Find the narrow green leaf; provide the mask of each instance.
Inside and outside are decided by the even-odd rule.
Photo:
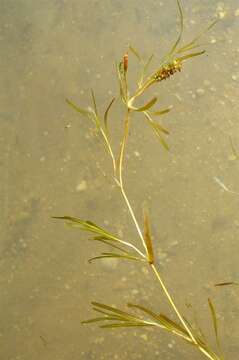
[[[165,109],[152,112],[151,113],[150,111],[151,115],[156,115],[160,116],[165,114],[171,111],[172,107],[167,108]]]
[[[82,108],[76,105],[71,101],[68,99],[66,99],[67,104],[69,105],[75,110],[80,113],[84,116],[87,116],[88,117],[90,113],[89,111]]]
[[[143,74],[144,76],[146,72],[154,56],[154,54],[151,54],[147,61],[146,62],[143,68]]]
[[[123,318],[131,320],[133,319],[133,321],[138,320],[140,321],[142,319],[140,319],[134,315],[126,312],[114,307],[104,304],[96,302],[92,302],[92,305],[97,308],[103,309],[109,311],[109,314],[112,315],[111,313],[114,313],[121,316]]]
[[[108,256],[109,256],[122,258],[135,260],[139,260],[139,258],[125,251],[126,253],[125,255],[123,254],[114,253],[110,252],[105,252],[101,254]]]
[[[225,286],[229,286],[234,285],[239,286],[239,283],[231,281],[227,282],[224,282],[215,284],[214,286],[218,287]]]
[[[127,254],[128,252],[124,249],[119,246],[115,245],[115,240],[112,240],[103,236],[98,236],[91,239],[89,240],[93,241],[97,241],[101,242],[118,250],[122,251],[122,252]]]
[[[151,116],[149,115],[157,115],[161,115],[170,111],[170,107],[169,109],[161,110],[163,111],[150,112],[150,114],[148,112],[144,112],[145,115],[147,119],[150,123],[150,125],[154,128],[155,132],[157,129],[157,131],[165,133],[167,135],[169,135],[169,131],[161,125],[158,121],[156,123],[151,117]]]
[[[198,333],[201,339],[204,341],[206,340],[206,337],[201,328],[199,324],[198,317],[197,319],[197,314],[191,303],[186,303],[185,305],[192,311],[194,323],[195,325],[195,329]],[[187,319],[185,319],[186,323],[188,323]],[[190,324],[189,328],[191,326]]]
[[[98,113],[95,97],[94,92],[91,88],[91,94],[94,110],[96,115],[98,115]]]
[[[119,321],[121,320],[117,318],[119,317],[115,317],[111,316],[113,317],[100,317],[94,318],[80,322],[83,324],[88,324],[96,322],[105,321],[110,321],[114,320],[115,322],[115,320]]]
[[[125,318],[121,318],[123,317],[120,315],[118,315],[114,313],[114,315],[111,314],[113,313],[108,312],[93,306],[92,309],[97,312],[101,314],[103,314],[107,316],[104,318],[109,318],[107,317],[112,316],[116,318],[116,320],[125,321]]]
[[[146,118],[150,125],[153,129],[156,135],[165,149],[168,151],[169,150],[169,146],[168,145],[164,139],[162,135],[162,131],[163,132],[167,134],[168,134],[168,131],[161,126],[158,122],[153,121],[153,120],[149,115],[147,112],[144,112]]]
[[[154,56],[153,53],[146,62],[143,67],[141,73],[140,78],[138,84],[139,87],[141,87],[143,83],[144,78],[150,64]]]
[[[133,304],[129,303],[128,306],[131,307],[136,308],[142,311],[148,315],[170,331],[173,330],[180,332],[182,334],[187,336],[188,334],[184,328],[180,325],[171,320],[166,316],[162,314],[157,314],[155,313],[151,310],[140,305]]]
[[[138,60],[140,63],[142,60],[142,59],[137,50],[130,45],[129,48],[129,49],[135,56]]]
[[[115,98],[113,98],[106,109],[104,116],[104,122],[105,128],[108,134],[108,115],[109,111],[115,100]]]
[[[180,53],[188,51],[197,46],[196,43],[203,35],[218,23],[219,19],[216,19],[210,23],[206,28],[207,29],[204,29],[191,41],[179,49],[178,49],[176,53]]]
[[[154,258],[153,247],[152,243],[151,232],[149,223],[149,219],[148,214],[146,209],[145,207],[143,212],[144,228],[144,240],[147,250],[147,255],[149,264],[153,264],[154,262]]]
[[[129,322],[122,323],[124,322],[120,323],[115,323],[103,325],[100,326],[100,328],[111,329],[109,328],[114,328],[131,327],[145,327],[154,326],[151,324],[144,323],[142,322],[143,323],[138,322],[140,323],[134,322],[131,323]]]
[[[220,349],[220,344],[218,334],[218,328],[217,317],[215,309],[213,304],[210,298],[208,298],[208,302],[212,318],[214,330],[217,343],[217,344]]]
[[[74,227],[79,227],[81,230],[90,232],[98,234],[104,236],[109,239],[117,241],[119,240],[117,237],[112,234],[108,232],[104,229],[100,227],[94,223],[90,221],[85,221],[79,218],[68,216],[53,216],[53,218],[63,220],[65,220],[67,225]]]
[[[155,313],[151,310],[143,306],[135,304],[129,303],[128,302],[128,307],[135,308],[142,311],[148,315],[152,318],[158,321],[159,320],[158,316],[159,315]]]
[[[116,63],[116,68],[119,82],[120,92],[121,99],[123,103],[126,103],[126,97],[124,83],[122,77],[121,71],[120,68],[120,64]]]
[[[230,143],[232,152],[234,156],[234,158],[238,160],[239,158],[238,154],[233,143],[233,141],[231,136],[229,136]]]
[[[172,330],[180,332],[185,335],[188,335],[187,331],[180,325],[175,322],[167,317],[166,315],[160,314],[158,315],[161,322],[163,324],[169,329],[167,330]]]
[[[135,256],[125,254],[125,255],[114,253],[101,253],[103,254],[92,258],[91,258],[88,260],[90,263],[95,260],[106,258],[117,258],[131,260],[137,261],[135,260],[141,260],[141,259]]]
[[[184,23],[182,7],[179,0],[177,0],[177,2],[180,18],[180,29],[178,37],[172,47],[170,51],[169,52],[169,56],[173,54],[175,51],[177,47],[181,40],[183,32],[184,27]]]
[[[157,130],[157,132],[162,132],[167,135],[168,135],[170,134],[168,130],[165,128],[157,121],[158,122],[154,122],[154,126]]]
[[[202,51],[191,53],[178,58],[176,59],[180,61],[181,61],[181,62],[186,60],[187,59],[194,57],[199,56],[205,53],[205,50],[202,50]]]
[[[147,103],[141,107],[137,108],[132,108],[134,111],[141,112],[145,111],[152,107],[157,101],[157,97],[152,98],[148,103]]]

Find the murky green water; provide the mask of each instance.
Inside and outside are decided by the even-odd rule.
[[[25,0],[0,0],[1,93],[0,98],[0,155],[1,177],[0,197],[1,219],[0,262],[0,353],[3,360],[148,359],[203,359],[202,355],[176,338],[159,330],[136,329],[103,331],[94,326],[82,326],[81,321],[92,316],[89,303],[93,300],[124,307],[127,302],[139,303],[174,317],[155,279],[146,266],[124,262],[106,261],[88,264],[87,259],[101,250],[84,241],[84,234],[64,227],[62,223],[52,220],[50,216],[68,214],[92,220],[130,239],[136,238],[136,233],[120,195],[108,174],[111,166],[103,148],[90,130],[87,122],[64,103],[66,96],[85,107],[89,104],[89,89],[93,87],[102,112],[117,90],[114,61],[121,57],[129,43],[141,50],[145,56],[155,53],[154,66],[177,36],[178,18],[175,1],[64,0],[41,1]],[[215,343],[207,302],[209,296],[213,301],[218,313],[223,350],[226,359],[236,359],[239,352],[239,287],[214,288],[213,283],[230,280],[239,281],[238,257],[239,215],[239,196],[223,190],[215,180],[215,176],[231,190],[239,193],[239,162],[233,159],[229,139],[230,135],[239,153],[238,97],[239,93],[239,9],[237,0],[229,0],[225,3],[216,1],[184,0],[185,24],[185,37],[195,34],[217,13],[226,16],[207,36],[212,45],[208,47],[208,55],[186,62],[182,73],[154,88],[163,106],[174,105],[172,112],[161,120],[170,131],[170,153],[164,151],[141,115],[134,117],[127,153],[126,187],[137,216],[141,219],[141,205],[146,199],[149,204],[159,268],[179,308],[190,317],[185,303],[191,303],[196,311],[201,325],[211,342]],[[117,142],[121,129],[122,109],[116,105],[110,121],[113,137]],[[131,55],[128,69],[135,73],[136,62]]]

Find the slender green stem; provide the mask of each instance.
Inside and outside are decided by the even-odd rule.
[[[137,247],[130,243],[122,240],[117,240],[118,242],[135,250],[141,257],[145,259],[146,258],[145,256]]]
[[[114,155],[109,141],[106,134],[105,134],[104,130],[100,127],[100,130],[104,140],[106,144],[106,146],[108,150],[112,160],[114,175],[116,174],[116,163]]]
[[[131,107],[135,99],[144,93],[147,89],[149,87],[156,82],[154,78],[153,77],[149,77],[141,86],[140,85],[134,95],[130,98],[128,102],[128,106],[130,106]]]
[[[165,285],[157,269],[154,264],[152,264],[150,265],[157,277],[157,278],[159,281],[163,290],[171,305],[177,315],[179,319],[190,336],[194,344],[197,344],[197,340],[196,340],[188,326],[180,313],[177,308],[174,302]]]
[[[132,208],[129,201],[124,189],[122,171],[123,173],[123,164],[124,154],[128,136],[129,130],[129,121],[130,109],[127,109],[127,111],[124,122],[124,133],[121,145],[119,161],[119,182],[117,182],[120,187],[121,192],[128,208],[131,216],[135,225],[140,238],[145,249],[147,254],[147,249],[144,240],[142,232],[140,228],[137,220],[135,216]],[[145,254],[144,257],[146,257]]]
[[[200,351],[206,355],[209,359],[214,360],[219,359],[216,355],[212,355],[198,343],[187,324],[177,308],[174,302],[165,285],[157,269],[154,264],[150,264],[151,267],[156,275],[159,282],[168,300],[178,317],[184,327],[189,335],[192,343],[198,347]]]

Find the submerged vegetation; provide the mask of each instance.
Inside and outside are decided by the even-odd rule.
[[[102,259],[116,258],[120,260],[138,261],[146,263],[156,277],[172,310],[176,314],[178,321],[174,321],[164,314],[155,312],[139,304],[127,304],[129,310],[124,310],[101,303],[92,302],[92,309],[97,313],[96,317],[83,322],[83,324],[98,323],[101,328],[142,327],[156,327],[166,330],[175,336],[181,338],[187,343],[194,346],[205,357],[212,360],[223,360],[219,341],[217,316],[213,302],[209,297],[208,302],[211,317],[212,327],[215,333],[217,348],[216,353],[211,347],[201,329],[190,323],[180,311],[165,284],[157,267],[151,232],[149,214],[145,208],[143,212],[143,224],[140,226],[125,189],[123,175],[125,167],[125,155],[132,115],[136,113],[141,113],[158,138],[163,147],[168,151],[169,147],[165,138],[170,132],[158,121],[157,117],[170,113],[171,107],[155,110],[154,107],[158,101],[157,97],[153,97],[143,105],[138,106],[134,103],[151,87],[181,71],[185,61],[203,55],[206,50],[200,48],[200,38],[216,24],[217,20],[213,21],[206,29],[188,43],[182,45],[182,40],[184,25],[182,8],[179,0],[177,0],[180,18],[180,28],[179,35],[169,51],[162,59],[157,69],[147,76],[148,71],[153,55],[145,62],[138,51],[131,46],[116,67],[120,93],[120,98],[125,108],[125,113],[123,117],[123,133],[117,154],[113,151],[112,140],[109,134],[109,117],[115,98],[111,100],[103,115],[99,115],[94,92],[91,91],[92,108],[84,109],[75,104],[70,100],[66,100],[71,107],[94,124],[98,134],[101,139],[112,162],[112,177],[122,195],[125,204],[128,208],[128,212],[137,231],[140,243],[136,246],[128,240],[123,239],[90,221],[70,216],[58,216],[54,218],[64,220],[70,227],[74,227],[91,234],[91,240],[108,246],[112,251],[104,252],[88,260],[92,262]],[[130,94],[128,80],[128,67],[129,55],[133,55],[138,59],[141,71],[134,93]],[[227,284],[220,283],[215,286],[222,286]]]

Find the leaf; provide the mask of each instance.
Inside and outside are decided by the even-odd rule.
[[[184,46],[177,50],[176,54],[184,52],[191,50],[191,49],[196,47],[197,45],[195,47],[196,42],[208,31],[214,26],[218,23],[219,19],[216,19],[210,23],[206,28],[207,29],[202,30],[195,38]]]
[[[146,62],[143,67],[141,73],[140,78],[138,84],[139,87],[141,87],[143,83],[144,77],[151,62],[154,56],[153,53]]]
[[[147,253],[148,259],[149,264],[153,264],[154,262],[154,258],[152,242],[151,233],[150,229],[148,213],[147,212],[145,208],[143,212],[144,224],[144,241],[147,249]]]
[[[134,315],[121,310],[115,307],[110,306],[105,304],[96,302],[92,302],[92,304],[94,307],[106,310],[110,313],[109,314],[113,313],[118,315],[122,318],[126,320],[126,319],[131,320],[141,320],[136,316]]]
[[[116,253],[101,253],[103,254],[92,258],[91,258],[88,260],[89,262],[90,263],[95,260],[107,258],[118,258],[130,260],[141,260],[140,258],[129,254],[129,253],[124,255]]]
[[[108,134],[108,115],[109,111],[115,100],[115,98],[113,98],[106,109],[104,116],[104,122],[105,128]]]
[[[150,115],[155,115],[158,116],[168,113],[171,109],[172,108],[168,108],[166,109],[153,112],[152,113],[151,111],[149,116],[149,113],[145,112],[145,115],[147,119],[151,124],[154,128],[154,125],[157,129],[157,130],[162,132],[168,135],[169,135],[169,131],[161,125],[158,121],[156,122],[153,120]]]
[[[171,111],[172,107],[167,108],[165,109],[152,112],[151,113],[150,111],[151,115],[156,115],[160,116],[165,114]]]
[[[220,348],[220,344],[218,334],[218,326],[216,312],[213,304],[210,298],[208,298],[208,302],[212,318],[214,330],[215,334],[218,347]]]
[[[205,53],[205,50],[202,50],[202,51],[191,53],[178,58],[176,58],[178,59],[176,60],[181,62],[186,60],[187,59],[194,57],[199,56]]]
[[[90,240],[94,241],[98,241],[110,246],[125,253],[129,253],[126,250],[116,245],[115,246],[115,241],[112,242],[112,240],[107,238],[103,236],[97,236]]]
[[[195,330],[196,330],[203,341],[207,340],[206,339],[206,337],[201,328],[199,324],[198,317],[197,319],[197,314],[193,307],[191,303],[186,303],[185,305],[192,311],[193,315],[194,322],[195,326]],[[187,323],[189,322],[185,319]]]
[[[145,116],[148,121],[150,125],[153,129],[156,135],[159,139],[164,148],[168,151],[169,150],[169,146],[168,145],[164,139],[162,135],[162,131],[163,132],[167,134],[168,134],[168,131],[161,126],[158,122],[153,121],[153,120],[147,112],[144,112]]]
[[[239,286],[239,283],[231,281],[227,282],[225,282],[214,284],[214,286],[218,287],[225,286],[229,286],[234,285]]]
[[[120,92],[121,99],[123,103],[126,103],[126,99],[127,97],[125,91],[125,87],[123,81],[121,72],[120,68],[120,64],[116,63],[116,68],[119,82]]]
[[[157,97],[152,98],[148,103],[147,103],[141,107],[138,108],[132,107],[133,110],[138,112],[142,112],[147,110],[153,106],[157,101]]]
[[[96,302],[92,302],[93,310],[99,313],[105,315],[103,316],[102,316],[87,320],[82,322],[83,324],[87,324],[97,322],[102,322],[103,324],[100,325],[101,328],[111,328],[126,327],[149,326],[156,326],[156,324],[151,324],[135,315],[129,313],[121,310],[117,308],[113,307],[100,303]],[[104,324],[105,321],[107,323],[105,324]]]
[[[91,114],[90,113],[89,111],[82,108],[76,105],[71,101],[68,99],[66,99],[67,104],[69,105],[75,110],[80,113],[84,116],[88,116],[87,117]]]
[[[98,110],[97,109],[95,97],[94,92],[91,88],[91,94],[94,110],[96,115],[98,115]]]
[[[175,51],[177,47],[181,40],[183,32],[184,24],[183,13],[181,5],[179,0],[177,0],[177,2],[180,18],[180,29],[178,37],[172,47],[168,54],[169,56],[173,54]]]
[[[151,310],[143,306],[135,304],[130,303],[126,304],[129,306],[127,307],[135,308],[140,310],[144,312],[156,320],[158,320],[158,315]]]
[[[138,327],[153,326],[152,324],[148,324],[143,322],[142,323],[138,322],[131,322],[133,323],[127,322],[123,322],[121,323],[114,323],[105,325],[101,325],[100,328],[113,328],[130,327]]]
[[[104,229],[102,228],[90,221],[86,221],[79,218],[68,216],[53,216],[54,220],[55,219],[65,220],[67,224],[73,227],[79,227],[81,230],[90,232],[98,234],[103,236],[107,238],[108,239],[118,241],[119,239],[115,236]]]
[[[129,49],[135,56],[138,60],[140,63],[142,60],[142,59],[137,50],[130,45],[129,48]]]
[[[239,158],[238,154],[233,143],[233,141],[231,136],[229,136],[230,143],[232,152],[234,156],[234,158],[238,160]]]
[[[142,311],[158,322],[160,324],[169,331],[176,331],[178,334],[178,332],[184,336],[188,336],[188,334],[186,330],[180,325],[171,320],[166,316],[162,314],[157,314],[155,313],[151,310],[140,305],[133,304],[129,303],[128,306],[136,308]]]
[[[101,321],[110,320],[120,320],[116,317],[112,316],[113,317],[100,317],[94,318],[80,322],[83,324],[87,324]]]

